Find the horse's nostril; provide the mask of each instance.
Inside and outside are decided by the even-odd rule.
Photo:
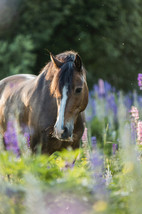
[[[68,128],[66,127],[64,127],[64,133],[67,133],[68,132]]]
[[[63,131],[64,129],[64,131],[61,136],[64,140],[65,139],[69,137],[70,137],[69,131],[67,127],[64,126]]]

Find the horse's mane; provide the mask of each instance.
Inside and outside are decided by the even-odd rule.
[[[65,85],[69,86],[68,87],[68,93],[70,93],[72,85],[73,80],[73,76],[75,68],[74,62],[76,54],[76,53],[72,51],[68,51],[63,53],[62,53],[56,56],[56,58],[62,62],[63,62],[63,64],[59,70],[59,72],[55,72],[55,73],[51,82],[50,89],[51,94],[54,94],[56,90],[56,92],[57,96],[61,96],[62,90]],[[50,69],[52,69],[53,68],[53,62],[49,62],[51,63]]]

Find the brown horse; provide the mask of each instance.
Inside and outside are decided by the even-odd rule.
[[[82,64],[80,56],[76,53],[72,51],[68,51],[58,55],[55,57],[50,53],[51,61],[43,69],[38,76],[27,74],[14,75],[6,78],[0,81],[0,130],[3,137],[7,127],[9,118],[15,118],[18,122],[23,133],[26,127],[30,135],[30,146],[33,152],[35,152],[38,145],[41,143],[42,151],[44,153],[52,154],[54,151],[58,151],[69,146],[70,146],[74,149],[78,147],[84,130],[84,118],[83,114],[88,102],[88,89],[86,79],[86,72]]]

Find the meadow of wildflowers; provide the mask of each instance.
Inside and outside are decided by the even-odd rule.
[[[11,119],[8,124],[7,130],[4,135],[6,151],[3,147],[2,140],[0,143],[0,214],[43,214],[47,213],[52,214],[56,213],[61,214],[91,214],[95,213],[118,214],[129,214],[133,213],[138,214],[142,214],[142,202],[141,204],[142,192],[141,190],[142,186],[142,95],[135,91],[125,94],[120,91],[116,91],[110,84],[100,79],[98,83],[94,85],[93,89],[89,93],[89,103],[86,112],[86,116],[87,124],[82,139],[81,148],[77,150],[73,151],[69,148],[61,152],[56,152],[50,156],[40,154],[40,149],[37,154],[32,155],[29,148],[30,140],[27,129],[25,135],[21,135],[18,125]],[[138,80],[138,84],[141,90],[142,85],[141,80],[142,77],[139,73]]]

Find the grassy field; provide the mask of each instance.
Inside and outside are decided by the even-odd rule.
[[[10,124],[6,137],[7,141],[7,151],[4,151],[2,141],[0,148],[0,214],[43,214],[47,213],[52,214],[56,213],[61,214],[91,214],[95,213],[120,214],[142,214],[142,205],[141,201],[142,195],[142,165],[141,161],[142,141],[142,124],[141,120],[142,110],[142,97],[135,92],[127,94],[116,91],[106,82],[100,79],[98,85],[94,85],[94,87],[89,94],[89,103],[86,112],[86,118],[87,122],[80,149],[73,151],[69,148],[61,152],[57,152],[50,156],[40,154],[40,148],[38,154],[32,156],[27,141],[27,136],[16,135],[15,126]],[[12,139],[13,145],[8,144],[8,139]],[[18,154],[20,149],[21,155]]]

